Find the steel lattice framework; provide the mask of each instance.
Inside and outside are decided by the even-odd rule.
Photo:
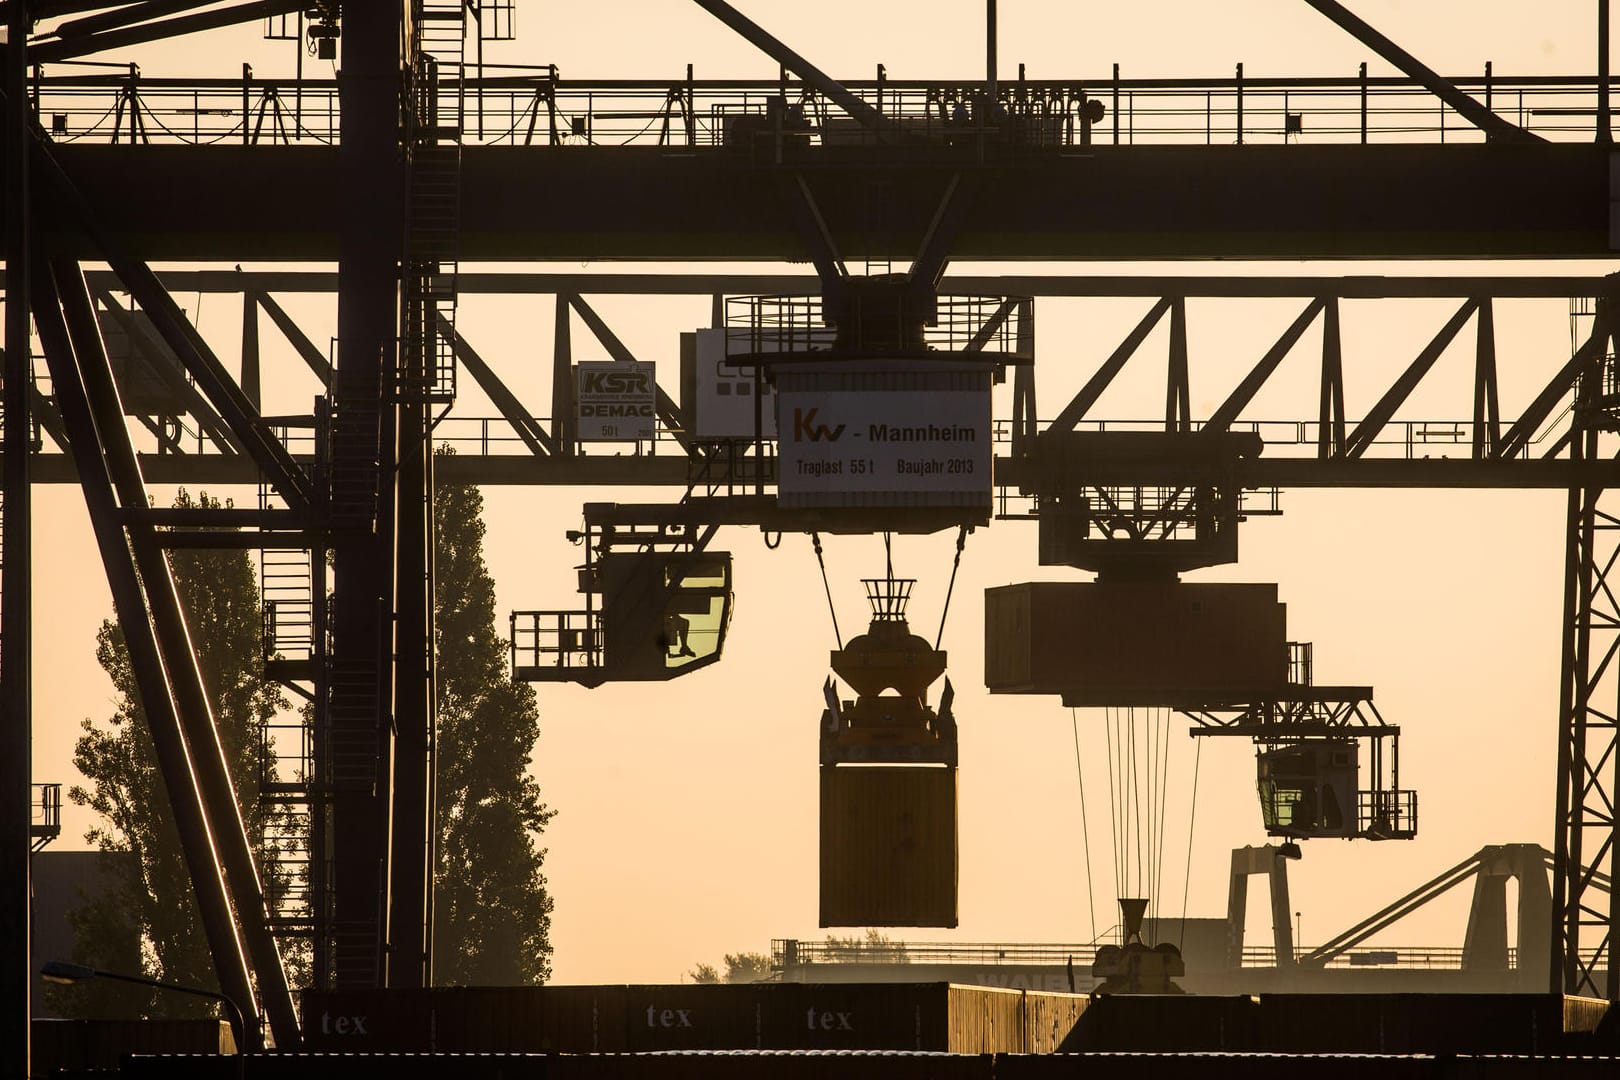
[[[1309,1],[1402,71],[1402,79],[1121,81],[838,84],[719,3],[703,2],[791,72],[776,83],[564,83],[552,69],[511,78],[473,78],[459,0],[347,6],[341,85],[237,83],[57,80],[29,67],[306,5],[246,4],[144,24],[139,10],[4,54],[6,267],[3,644],[5,941],[27,943],[26,838],[31,483],[76,481],[83,489],[161,745],[222,981],[290,1047],[299,1039],[272,931],[282,929],[256,881],[236,805],[210,778],[212,730],[161,552],[182,544],[245,547],[307,561],[308,652],[281,671],[316,703],[306,802],[311,866],[331,866],[307,917],[320,978],[343,988],[428,983],[433,692],[430,535],[433,467],[426,433],[464,371],[495,408],[444,472],[481,483],[663,484],[688,493],[681,504],[626,509],[642,523],[805,525],[768,498],[775,463],[769,445],[717,455],[689,439],[680,401],[660,395],[660,436],[633,459],[588,454],[571,435],[569,323],[577,316],[613,359],[634,358],[586,297],[611,292],[713,296],[717,326],[728,294],[815,291],[804,275],[556,275],[459,271],[470,259],[810,259],[826,282],[856,258],[1116,260],[1134,258],[1612,258],[1607,48],[1596,79],[1444,80],[1328,0]],[[1570,491],[1553,988],[1620,998],[1613,948],[1620,910],[1599,908],[1592,882],[1615,877],[1619,616],[1607,578],[1620,552],[1606,490],[1619,485],[1609,280],[1594,278],[1106,278],[1024,275],[1008,278],[944,277],[940,292],[1144,298],[1150,309],[1068,403],[1040,419],[1033,367],[1017,367],[996,458],[999,516],[1039,514],[1043,435],[1146,427],[1183,434],[1251,431],[1278,452],[1240,461],[1234,481],[1252,493],[1292,486],[1543,487]],[[1294,297],[1299,314],[1205,418],[1190,415],[1188,298]],[[1455,310],[1363,416],[1346,414],[1340,302],[1375,297],[1449,298]],[[526,407],[456,321],[457,297],[476,292],[552,296],[558,314],[549,409]],[[1600,299],[1592,332],[1526,402],[1503,401],[1498,385],[1494,305],[1521,296]],[[1163,413],[1134,424],[1093,415],[1100,398],[1162,322],[1170,326]],[[285,336],[320,396],[308,416],[266,417],[260,408],[259,314]],[[1277,423],[1251,418],[1252,404],[1302,339],[1321,327],[1317,407]],[[241,378],[232,375],[172,297],[182,289],[240,294],[245,310]],[[188,516],[146,505],[147,482],[262,482],[263,507]],[[1471,325],[1475,360],[1468,399],[1443,421],[1413,420],[1407,402]],[[108,327],[147,341],[173,394],[128,426],[120,400],[136,389],[107,354]],[[330,356],[276,299],[294,291],[335,295],[338,333]],[[266,258],[337,264],[334,272],[153,271],[152,261],[250,262]],[[1131,464],[1102,462],[1075,477],[1098,490],[1162,482]],[[6,964],[0,1006],[7,1025],[27,1015],[27,965]],[[10,42],[26,40],[32,17],[76,5],[5,0]],[[596,144],[616,113],[647,111],[653,122],[627,146]],[[173,109],[230,117],[221,131],[175,132]],[[1414,97],[1435,110],[1436,127],[1394,130]],[[51,383],[35,381],[30,314]],[[1201,171],[1204,198],[1185,199],[1189,163]],[[413,37],[407,27],[454,24],[456,33]],[[86,119],[107,100],[110,129]],[[337,598],[326,615],[327,555]],[[1209,103],[1187,122],[1186,95]],[[226,114],[197,107],[226,95]]]

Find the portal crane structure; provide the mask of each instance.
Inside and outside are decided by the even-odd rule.
[[[1592,887],[1617,871],[1615,708],[1620,619],[1607,578],[1618,543],[1606,492],[1618,484],[1614,280],[1594,277],[1104,278],[1038,274],[986,279],[947,273],[949,260],[1613,258],[1607,4],[1600,3],[1598,77],[1441,77],[1329,0],[1308,0],[1401,73],[1305,79],[1035,80],[837,82],[752,24],[745,34],[784,65],[780,80],[569,82],[553,68],[486,73],[479,42],[512,32],[511,4],[441,0],[356,4],[123,5],[6,0],[4,565],[0,660],[4,763],[2,1047],[27,1049],[31,484],[76,483],[83,489],[159,748],[222,985],[287,1048],[299,1038],[276,941],[307,936],[319,985],[408,987],[429,983],[433,643],[430,526],[434,471],[482,483],[655,484],[686,492],[679,503],[588,507],[584,618],[514,625],[518,666],[590,682],[613,674],[659,679],[717,657],[731,588],[728,564],[708,543],[728,523],[809,531],[949,528],[1036,517],[1043,561],[1099,570],[1101,588],[1138,588],[1236,554],[1236,522],[1275,509],[1275,489],[1309,486],[1534,487],[1569,492],[1552,945],[1554,989],[1620,998],[1616,901]],[[872,353],[945,346],[985,404],[998,376],[1011,379],[1011,422],[986,424],[984,485],[954,504],[883,508],[820,505],[783,470],[790,453],[758,407],[745,430],[703,438],[698,399],[653,388],[653,433],[632,456],[595,453],[581,438],[568,324],[578,317],[617,363],[637,361],[585,298],[595,292],[710,295],[725,365],[756,391],[821,377],[828,344]],[[309,901],[296,911],[266,906],[232,796],[216,783],[217,743],[162,554],[185,544],[261,551],[269,667],[314,704],[300,787],[274,793],[304,815]],[[268,15],[342,61],[343,79],[200,80],[65,74],[64,62]],[[1282,792],[1300,740],[1394,737],[1361,688],[1315,687],[1281,655],[1272,685],[1178,702],[1206,728],[1260,739]],[[1038,419],[1030,331],[1037,300],[1065,296],[1145,296],[1152,309],[1049,422]],[[1341,300],[1401,296],[1452,298],[1456,312],[1362,418],[1347,416],[1338,328]],[[1200,296],[1297,298],[1301,313],[1207,418],[1192,416],[1185,303]],[[559,313],[549,417],[530,411],[478,351],[458,298],[474,293],[551,296]],[[1584,342],[1515,416],[1499,396],[1493,306],[1520,296],[1593,300]],[[579,275],[459,269],[472,260],[811,260],[818,275]],[[1170,321],[1164,415],[1132,432],[1095,418],[1098,401],[1156,326]],[[1322,325],[1320,397],[1309,418],[1269,426],[1247,411],[1308,328]],[[1413,422],[1403,406],[1468,324],[1478,337],[1471,397],[1448,423]],[[316,389],[308,414],[272,417],[261,410],[260,316],[285,336]],[[174,298],[180,291],[235,294],[245,311],[240,374],[229,371]],[[260,507],[185,513],[149,506],[145,483],[260,483]],[[501,415],[475,419],[469,451],[436,464],[428,446],[456,430],[450,400],[464,374]],[[614,655],[615,595],[659,594],[650,650]],[[276,299],[295,292],[335,295],[338,333],[329,355]],[[1393,764],[1363,834],[1409,829]],[[300,271],[153,269],[152,264],[264,262],[327,264]],[[1280,828],[1304,823],[1299,797],[1277,802]],[[1203,179],[1197,204],[1184,198],[1189,167]],[[908,275],[872,265],[911,257]]]

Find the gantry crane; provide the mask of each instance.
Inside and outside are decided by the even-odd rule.
[[[717,523],[803,528],[815,509],[759,498],[781,484],[767,438],[753,450],[683,448],[646,468],[579,454],[571,409],[557,407],[547,427],[525,411],[450,321],[471,260],[666,257],[812,259],[829,286],[841,258],[912,256],[927,271],[902,283],[851,280],[820,292],[825,312],[875,304],[914,327],[931,296],[956,295],[944,258],[1609,258],[1609,80],[1445,80],[1330,2],[1309,0],[1403,73],[1300,81],[1292,98],[1331,101],[1332,129],[1317,146],[1288,107],[1270,114],[1256,104],[1285,91],[1241,74],[1201,88],[1224,103],[1198,115],[1232,143],[1207,149],[1131,143],[1120,103],[1151,99],[1154,86],[1114,76],[1047,82],[836,82],[754,27],[750,36],[786,68],[781,81],[727,84],[690,80],[640,89],[656,94],[669,120],[646,136],[693,152],[643,155],[638,149],[588,145],[614,119],[552,68],[519,83],[469,79],[462,3],[315,5],[318,48],[340,51],[343,83],[197,80],[192,99],[229,102],[233,153],[136,121],[151,106],[137,72],[109,79],[59,78],[52,64],[211,26],[310,5],[235,5],[204,15],[162,19],[139,4],[49,39],[28,36],[35,19],[67,8],[7,0],[4,657],[7,882],[3,921],[25,957],[30,483],[76,479],[85,490],[124,624],[145,642],[146,706],[177,775],[206,763],[207,711],[188,672],[159,565],[171,524],[193,528],[187,541],[303,553],[309,558],[311,611],[323,611],[300,681],[317,702],[315,773],[330,894],[315,914],[323,977],[345,986],[418,986],[429,978],[424,864],[432,725],[427,529],[433,465],[424,450],[435,410],[453,392],[451,358],[490,390],[531,459],[458,462],[464,475],[629,484],[654,479],[695,493],[681,508],[616,510],[630,529],[701,539]],[[1229,544],[1233,492],[1309,483],[1523,485],[1568,489],[1569,540],[1556,851],[1557,988],[1620,995],[1611,947],[1620,912],[1597,909],[1589,884],[1620,848],[1607,810],[1617,789],[1612,694],[1615,616],[1606,582],[1613,540],[1603,492],[1615,481],[1609,282],[1425,284],[1463,304],[1442,334],[1448,342],[1471,318],[1482,340],[1468,453],[1448,461],[1379,461],[1368,453],[1444,343],[1423,353],[1353,428],[1337,354],[1338,301],[1351,294],[1385,295],[1388,285],[1354,280],[1249,287],[1305,289],[1306,311],[1210,419],[1194,420],[1186,396],[1185,340],[1168,370],[1165,460],[1113,462],[1083,483],[1054,488],[1052,470],[1083,448],[1070,434],[1152,325],[1125,341],[1083,392],[1042,429],[1029,365],[1015,365],[1011,452],[995,459],[997,489],[1042,497],[1042,546],[1082,541],[1106,502],[1159,486],[1209,493],[1172,514],[1212,543]],[[337,294],[335,363],[279,321],[326,387],[308,418],[266,418],[255,386],[230,376],[171,299],[181,277],[148,263],[279,259],[337,263],[315,286]],[[176,815],[192,823],[188,848],[223,980],[264,1011],[283,1046],[297,1042],[261,898],[231,838],[237,808],[206,780],[175,785]],[[102,262],[134,298],[168,360],[196,382],[183,415],[209,453],[157,457],[130,440],[112,395],[116,384],[83,260]],[[1497,410],[1491,298],[1537,290],[1598,299],[1587,343],[1506,429]],[[1231,425],[1313,319],[1326,326],[1317,453],[1283,461],[1190,435]],[[240,477],[266,484],[263,508],[182,521],[143,502],[142,478]],[[1473,137],[1379,143],[1381,95],[1420,97]],[[272,91],[295,90],[336,119],[324,143],[248,122]],[[1577,125],[1533,131],[1536,110],[1510,112],[1500,102],[1553,90],[1576,98]],[[120,118],[117,143],[75,138],[78,106],[97,93]],[[513,147],[477,145],[473,116],[502,101],[524,141]],[[680,286],[704,294],[782,296],[793,287],[713,278]],[[10,1025],[27,1016],[27,971],[7,966],[0,1008]],[[1202,285],[1127,283],[1181,319],[1182,303]],[[1063,294],[1061,278],[975,291],[1010,297]],[[1300,696],[1203,704],[1238,706],[1239,727]],[[31,312],[54,380],[48,394],[33,382]],[[1535,439],[1573,394],[1576,406],[1550,449]],[[589,285],[552,283],[560,309],[590,310],[580,295]],[[677,562],[717,597],[716,561]],[[662,395],[654,408],[661,431],[684,427],[680,409]],[[276,306],[244,276],[211,285]],[[1185,201],[1185,165],[1196,159],[1203,199]],[[314,591],[331,555],[333,609]],[[880,221],[865,194],[880,181],[887,196]],[[318,447],[293,448],[290,430],[314,430]],[[198,837],[223,835],[236,853],[209,851]],[[1231,470],[1226,488],[1204,482],[1205,470]],[[1259,143],[1255,125],[1275,123],[1277,142]]]

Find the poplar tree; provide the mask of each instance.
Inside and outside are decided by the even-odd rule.
[[[497,632],[494,585],[483,558],[483,497],[475,485],[441,482],[435,487],[438,726],[436,769],[438,834],[434,918],[434,981],[441,985],[512,985],[545,982],[551,971],[550,921],[553,904],[543,871],[545,850],[538,846],[538,838],[554,813],[541,801],[539,786],[527,770],[540,731],[534,688],[511,680],[507,641]]]

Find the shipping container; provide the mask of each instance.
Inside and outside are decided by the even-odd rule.
[[[1024,999],[1025,1044],[1020,1053],[1047,1054],[1055,1053],[1067,1043],[1092,999],[1086,994],[1025,992]]]
[[[526,987],[435,988],[404,990],[304,991],[305,1048],[318,1051],[351,1052],[548,1052],[583,1053],[620,1051],[627,1048],[626,986],[550,986]]]
[[[44,1076],[57,1069],[115,1069],[125,1054],[181,1053],[236,1054],[236,1046],[229,1022],[207,1019],[183,1020],[91,1020],[33,1019],[31,1026],[34,1075]]]
[[[1517,994],[1405,994],[1321,995],[1265,994],[1259,998],[1263,1049],[1286,1052],[1542,1054],[1559,1052],[1591,1042],[1608,1003],[1551,995]]]
[[[1105,1052],[1186,1052],[1249,1051],[1256,1048],[1259,998],[1245,996],[1149,995],[1097,995],[1079,1017],[1068,1039],[1058,1048],[1064,1051]]]
[[[820,921],[822,926],[957,926],[957,885],[956,768],[945,766],[887,767],[844,765],[821,767],[820,890]]]
[[[1287,682],[1286,612],[1272,584],[1035,582],[986,589],[985,682],[993,692],[1061,694],[1065,703],[1077,706],[1204,705],[1277,696]]]
[[[627,987],[624,1012],[625,1048],[634,1052],[678,1050],[734,1050],[759,1049],[763,1044],[764,1011],[772,994],[782,988],[774,984],[706,984],[698,985],[644,985]]]
[[[627,987],[610,985],[549,986],[543,989],[543,1011],[538,1045],[529,1042],[511,1049],[554,1051],[564,1053],[599,1053],[618,1052],[627,1049]]]
[[[949,1051],[948,984],[781,983],[774,988],[779,992],[765,1021],[764,1044],[767,1048],[785,1050],[850,1050]]]
[[[342,1052],[438,1052],[467,1050],[465,991],[460,988],[434,988],[417,990],[393,990],[387,989],[324,991],[306,990],[303,995],[303,1023],[306,1049]]]
[[[948,990],[948,1047],[952,1053],[976,1054],[1002,1052],[1026,1052],[1029,1047],[1029,1032],[1026,1020],[1026,992],[1019,990],[949,985]]]

